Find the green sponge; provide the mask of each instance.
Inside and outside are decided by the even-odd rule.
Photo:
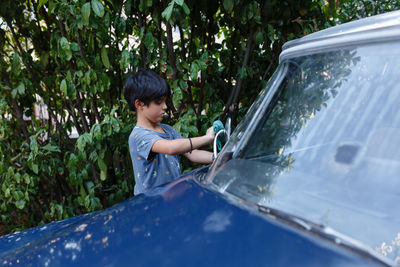
[[[218,133],[219,131],[224,129],[223,123],[219,120],[217,120],[213,122],[213,128],[215,133]]]
[[[213,122],[213,127],[215,134],[219,132],[220,130],[224,130],[225,129],[223,123],[219,120],[217,120]],[[225,135],[220,135],[218,138],[217,143],[217,147],[219,151],[222,149],[222,142],[225,142],[226,140],[226,139]]]

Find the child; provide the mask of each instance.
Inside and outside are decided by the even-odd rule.
[[[192,138],[184,138],[176,131],[171,126],[160,123],[167,111],[166,100],[170,95],[170,91],[166,81],[154,72],[149,70],[140,70],[128,78],[124,85],[124,95],[128,103],[131,110],[137,112],[137,122],[129,137],[129,145],[130,153],[134,170],[135,180],[134,195],[139,194],[159,185],[172,181],[181,175],[179,159],[178,155],[183,154],[190,160],[197,163],[207,164],[212,162],[212,153],[207,151],[196,149],[212,143],[214,138],[214,133],[212,127],[208,129],[206,135]]]

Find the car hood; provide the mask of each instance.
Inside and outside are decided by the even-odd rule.
[[[64,221],[43,226],[0,238],[0,247],[3,251],[0,256],[0,264],[7,265],[21,264],[25,266],[70,266],[75,263],[84,266],[124,266],[128,265],[147,266],[202,266],[206,265],[229,266],[291,266],[295,265],[308,266],[318,265],[335,266],[358,265],[366,266],[374,263],[332,243],[261,215],[256,212],[232,203],[219,194],[194,181],[192,173],[185,176],[171,186],[160,187],[147,194],[141,194],[108,209]],[[8,243],[10,250],[4,251]]]

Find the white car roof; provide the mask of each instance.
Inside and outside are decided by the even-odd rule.
[[[280,62],[286,59],[305,55],[334,48],[354,45],[358,44],[378,42],[396,40],[400,40],[400,10],[399,10],[350,22],[319,31],[295,40],[290,41],[284,44],[280,56]]]

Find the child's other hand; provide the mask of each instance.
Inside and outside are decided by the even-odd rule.
[[[213,127],[211,127],[207,130],[206,135],[206,136],[210,138],[210,144],[213,142],[215,135]]]

